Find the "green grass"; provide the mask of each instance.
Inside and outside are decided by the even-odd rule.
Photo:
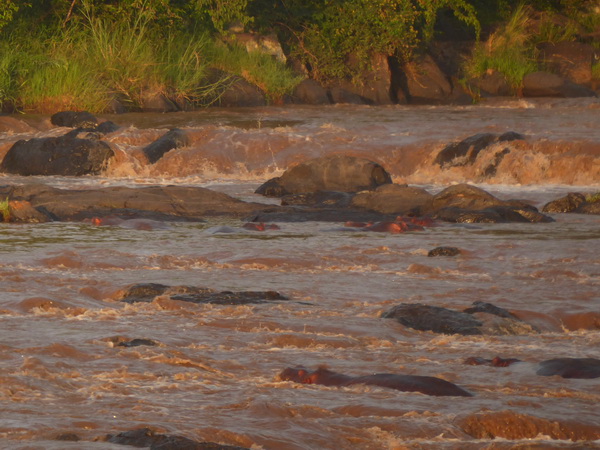
[[[521,5],[516,8],[508,22],[495,32],[491,34],[485,42],[479,42],[476,46],[471,57],[465,64],[464,69],[465,75],[469,78],[477,78],[490,71],[498,71],[503,75],[516,92],[521,86],[523,78],[526,74],[536,71],[537,67],[534,47],[530,42],[532,35],[528,28],[531,10]]]
[[[596,193],[586,195],[586,202],[591,203],[596,203],[600,202],[600,192],[596,192]]]
[[[592,78],[595,80],[600,80],[600,62],[595,62],[592,66]]]
[[[1,201],[0,202],[0,213],[2,216],[3,222],[9,222],[10,220],[10,208],[8,196],[5,200]]]

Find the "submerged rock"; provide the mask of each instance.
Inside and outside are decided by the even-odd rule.
[[[430,331],[443,334],[478,335],[519,335],[537,333],[537,329],[519,319],[504,309],[482,302],[475,302],[473,307],[460,312],[441,307],[421,304],[401,304],[382,314],[381,318],[393,318],[406,327],[422,331]]]
[[[391,177],[381,165],[366,159],[342,155],[335,155],[310,160],[286,170],[282,176],[269,180],[257,189],[256,193],[271,197],[281,197],[285,195],[294,194],[312,193],[322,191],[356,192],[368,189],[373,189],[383,184],[391,183]]]
[[[452,257],[460,255],[461,253],[460,249],[459,249],[455,247],[450,247],[440,246],[442,247],[437,247],[429,251],[427,256],[430,257],[445,256]]]
[[[125,303],[152,302],[157,296],[167,296],[172,300],[176,300],[195,303],[230,305],[256,304],[289,299],[275,291],[240,291],[238,292],[226,291],[219,292],[209,288],[192,286],[170,286],[153,283],[141,283],[129,286],[117,292],[114,297],[115,299]]]
[[[200,442],[179,436],[160,434],[149,428],[142,428],[134,430],[127,431],[114,435],[106,435],[106,441],[111,443],[136,447],[148,448],[151,450],[243,450],[244,448],[236,446],[225,445],[209,442]]]
[[[557,358],[540,362],[539,368],[536,373],[542,376],[552,376],[557,375],[566,378],[591,379],[600,377],[600,359],[590,358]]]
[[[105,170],[109,162],[114,156],[114,152],[107,143],[93,139],[81,139],[67,135],[59,137],[39,138],[17,141],[6,154],[0,166],[0,171],[20,175],[56,175],[71,176],[96,175]]]
[[[500,142],[506,142],[516,140],[524,140],[525,136],[515,132],[507,132],[501,135],[490,133],[480,133],[469,137],[459,142],[449,144],[440,151],[436,157],[433,164],[437,164],[442,168],[458,166],[463,166],[473,164],[482,150],[493,144]],[[506,154],[506,148],[500,152],[502,155],[499,160]]]
[[[187,133],[180,129],[172,129],[164,135],[144,148],[142,150],[149,163],[153,164],[163,157],[165,153],[171,150],[187,146],[191,143]]]
[[[82,128],[95,128],[98,124],[98,120],[94,115],[86,111],[62,111],[56,113],[51,116],[50,120],[53,125],[61,127]]]
[[[365,191],[357,193],[352,199],[351,203],[352,207],[361,208],[386,214],[397,214],[404,215],[408,214],[420,216],[426,211],[430,211],[432,207],[433,195],[421,188],[395,184],[385,184],[370,191]]]

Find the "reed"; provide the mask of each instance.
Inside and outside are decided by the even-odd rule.
[[[3,222],[9,222],[11,217],[10,212],[10,205],[8,197],[4,200],[0,202],[0,213],[2,216]]]

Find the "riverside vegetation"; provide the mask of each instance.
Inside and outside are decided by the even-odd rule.
[[[537,45],[544,42],[585,41],[599,49],[600,6],[597,1],[586,0],[556,1],[532,0],[517,4],[504,0],[172,0],[44,0],[38,1],[0,0],[0,101],[5,112],[21,111],[47,113],[67,109],[83,109],[95,112],[109,111],[117,100],[127,111],[143,110],[148,95],[161,95],[180,105],[193,108],[217,103],[223,92],[240,79],[261,90],[268,103],[281,103],[305,77],[325,85],[344,79],[356,84],[365,83],[361,77],[372,63],[374,54],[382,54],[401,65],[412,61],[437,39],[456,39],[471,42],[468,56],[462,61],[459,75],[464,81],[496,71],[502,74],[514,92],[518,92],[524,76],[541,68],[536,58]],[[263,52],[250,51],[233,37],[245,31],[264,35],[275,34],[286,56],[279,59]],[[600,79],[600,67],[597,62],[591,71],[596,80]]]

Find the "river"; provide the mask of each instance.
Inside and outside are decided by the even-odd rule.
[[[448,224],[396,235],[342,230],[332,223],[280,223],[280,229],[258,233],[242,229],[240,220],[213,218],[204,223],[175,223],[147,231],[85,223],[0,224],[0,402],[0,448],[15,449],[114,449],[127,447],[103,441],[106,435],[143,427],[196,440],[265,449],[391,449],[568,448],[573,442],[542,434],[528,438],[477,438],[466,433],[460,422],[471,415],[505,411],[546,420],[568,422],[576,429],[600,424],[600,379],[567,379],[535,375],[537,362],[556,357],[600,358],[600,215],[555,214],[552,224]],[[539,206],[571,191],[590,193],[600,191],[600,99],[548,100],[504,100],[480,106],[378,107],[355,106],[215,109],[184,113],[101,116],[124,127],[104,138],[119,155],[104,176],[73,178],[0,176],[0,184],[38,182],[65,188],[122,185],[177,184],[208,187],[248,201],[274,203],[253,193],[260,184],[295,163],[326,154],[342,153],[370,158],[384,165],[396,182],[417,185],[434,192],[456,182],[472,182],[499,197],[528,199]],[[493,303],[536,325],[542,332],[515,336],[451,336],[411,330],[379,315],[400,303],[421,303],[461,310],[478,300]],[[278,372],[299,365],[314,369],[321,365],[352,376],[384,372],[441,377],[475,394],[471,398],[436,397],[371,386],[330,387],[278,381]],[[202,286],[222,291],[275,290],[290,298],[286,301],[244,306],[200,305],[160,298],[150,303],[125,304],[115,300],[118,289],[139,282]],[[482,176],[483,165],[442,169],[431,162],[445,144],[480,132],[520,132],[528,137],[510,149],[494,176]],[[191,146],[170,151],[154,165],[144,164],[140,149],[174,127],[184,128],[194,140]],[[0,157],[19,139],[63,134],[66,130],[50,127],[47,116],[22,116],[30,129],[0,133]],[[518,358],[525,362],[506,367],[464,365],[469,356]],[[463,253],[455,258],[429,258],[427,252],[437,246],[457,246]],[[118,339],[152,339],[155,346],[120,347]],[[600,448],[600,442],[587,441],[582,448]],[[76,436],[79,441],[56,440],[61,436]],[[223,225],[234,232],[218,233]]]

